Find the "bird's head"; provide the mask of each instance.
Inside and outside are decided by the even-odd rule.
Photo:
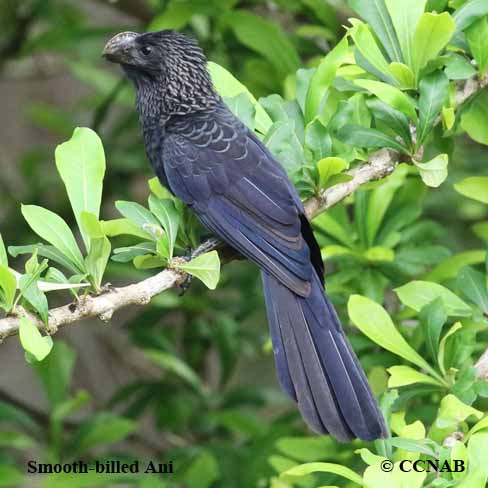
[[[160,92],[164,102],[172,106],[193,104],[198,105],[203,97],[215,97],[215,92],[209,75],[206,68],[207,60],[198,44],[195,40],[175,31],[164,30],[164,31],[144,33],[125,32],[117,34],[107,42],[102,54],[107,60],[119,64],[135,84],[138,89],[147,89]]]

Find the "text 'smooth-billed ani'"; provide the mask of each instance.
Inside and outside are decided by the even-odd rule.
[[[119,63],[135,85],[137,93],[137,106],[148,156],[159,179],[170,191],[193,209],[203,224],[223,240],[261,268],[264,292],[278,375],[282,387],[297,404],[306,422],[317,433],[329,433],[341,441],[357,438],[369,440],[387,436],[387,430],[383,418],[360,365],[343,332],[334,308],[324,292],[322,258],[298,194],[281,166],[263,144],[226,106],[214,88],[206,68],[206,59],[196,42],[177,32],[164,31],[141,34],[128,32],[119,34],[108,42],[103,53],[108,60]]]

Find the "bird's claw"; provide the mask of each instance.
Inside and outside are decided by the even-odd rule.
[[[179,295],[180,297],[184,296],[190,287],[193,280],[193,276],[189,274],[187,274],[183,282],[179,285],[180,291]]]

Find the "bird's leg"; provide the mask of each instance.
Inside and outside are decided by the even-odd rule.
[[[215,237],[211,237],[204,240],[204,242],[197,247],[194,251],[190,253],[190,259],[193,259],[198,256],[207,252],[221,248],[226,245],[226,244],[219,239]]]
[[[214,237],[211,237],[207,239],[194,250],[189,249],[187,256],[183,257],[186,261],[190,261],[195,258],[205,253],[226,245],[222,241]],[[179,296],[183,296],[187,291],[189,289],[193,279],[192,275],[188,274],[187,275],[184,281],[180,286],[181,291]]]

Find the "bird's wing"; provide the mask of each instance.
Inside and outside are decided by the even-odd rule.
[[[303,216],[303,207],[284,170],[257,138],[231,114],[226,116],[224,111],[224,116],[187,118],[172,127],[170,134],[165,139],[162,157],[165,175],[172,192],[195,210],[203,224],[249,259],[257,263],[291,290],[304,297],[309,294],[312,268],[309,248],[302,234],[302,227],[309,224]]]

